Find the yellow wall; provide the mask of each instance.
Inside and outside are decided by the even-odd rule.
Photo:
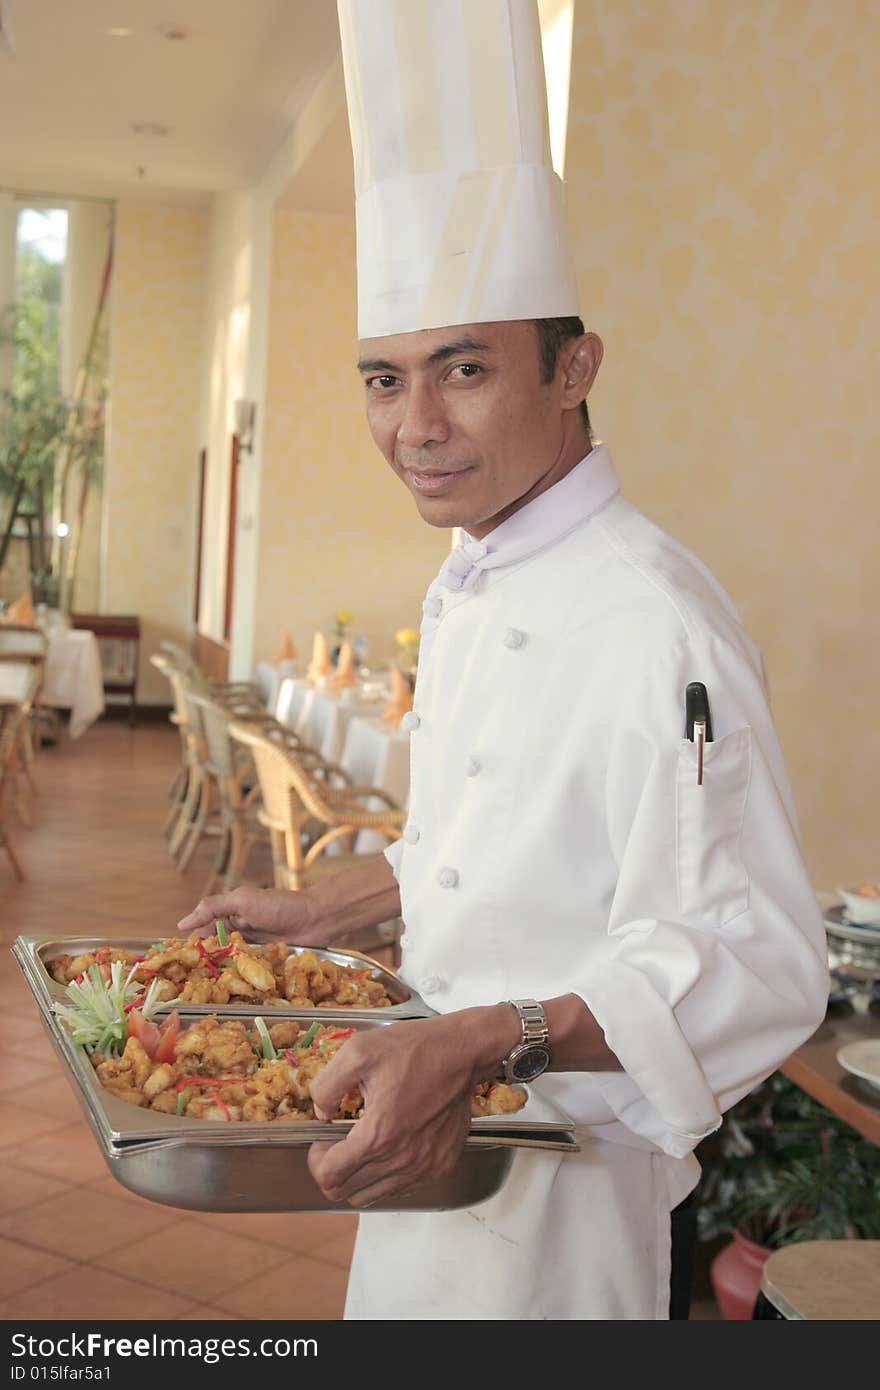
[[[876,231],[880,222],[875,135],[880,119],[871,55],[880,50],[880,8],[866,0],[696,0],[576,0],[566,172],[584,315],[605,340],[607,357],[591,399],[595,427],[611,447],[630,497],[699,553],[725,583],[763,650],[814,884],[821,889],[880,873],[875,803],[880,777],[880,645],[876,620],[880,598],[878,345],[880,334]]]
[[[117,211],[111,338],[112,408],[104,492],[104,542],[101,611],[140,614],[142,627],[138,698],[143,703],[168,702],[168,685],[147,660],[163,638],[188,641],[191,624],[194,579],[199,399],[208,215],[205,209],[121,201]]]
[[[450,531],[430,529],[421,521],[405,488],[394,478],[369,436],[364,418],[363,391],[357,372],[354,218],[281,210],[275,216],[271,270],[271,295],[261,489],[255,659],[273,656],[281,628],[289,628],[303,656],[308,656],[315,627],[321,627],[330,637],[333,611],[344,606],[354,614],[353,630],[367,633],[373,662],[394,655],[394,632],[399,626],[419,626],[423,593],[449,549]]]

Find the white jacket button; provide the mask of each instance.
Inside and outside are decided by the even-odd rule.
[[[419,828],[413,823],[409,823],[404,828],[402,834],[405,841],[410,844],[415,844],[419,841],[420,835]]]
[[[526,641],[526,635],[523,631],[513,628],[508,628],[504,635],[503,641],[505,646],[511,649],[516,649],[522,647]]]
[[[423,603],[423,611],[428,618],[435,618],[439,617],[442,611],[442,599],[436,596],[432,596],[425,599]]]
[[[438,885],[444,888],[453,888],[457,887],[459,880],[459,874],[453,867],[442,867],[437,876]]]
[[[420,717],[415,711],[410,710],[401,718],[400,726],[404,731],[409,732],[416,731],[419,727],[421,722]]]
[[[430,994],[440,991],[444,986],[444,981],[439,977],[435,975],[428,975],[420,983],[419,989],[421,994]]]
[[[402,933],[398,939],[398,943],[401,948],[405,947],[407,944],[409,939],[407,933]]]
[[[473,756],[469,756],[465,762],[465,772],[468,777],[473,777],[479,774],[481,770],[481,765],[480,760]]]

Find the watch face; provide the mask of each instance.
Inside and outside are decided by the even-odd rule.
[[[549,1065],[551,1059],[549,1050],[539,1045],[530,1047],[514,1059],[510,1069],[513,1079],[517,1081],[526,1082],[534,1079],[543,1073]]]

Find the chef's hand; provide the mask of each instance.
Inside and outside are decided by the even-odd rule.
[[[279,939],[302,945],[322,945],[317,935],[311,939],[316,930],[314,903],[305,893],[272,889],[260,889],[243,886],[230,891],[206,897],[177,924],[178,931],[186,935],[196,932],[203,936],[212,934],[219,918],[228,929],[241,931],[249,940],[266,941]]]
[[[358,1033],[342,1046],[325,1069],[311,1082],[311,1095],[320,1118],[333,1116],[342,1098],[351,1090],[360,1090],[364,1103],[364,1113],[342,1141],[312,1143],[308,1161],[313,1176],[327,1199],[360,1207],[409,1191],[452,1172],[461,1154],[470,1124],[470,1094],[474,1081],[474,1057],[460,1013],[427,1020],[409,1021]]]

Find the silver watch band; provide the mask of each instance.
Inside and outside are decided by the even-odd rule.
[[[533,999],[506,1000],[519,1015],[522,1031],[522,1043],[533,1043],[546,1045],[549,1041],[549,1032],[546,1016],[543,1008],[539,1002]]]

